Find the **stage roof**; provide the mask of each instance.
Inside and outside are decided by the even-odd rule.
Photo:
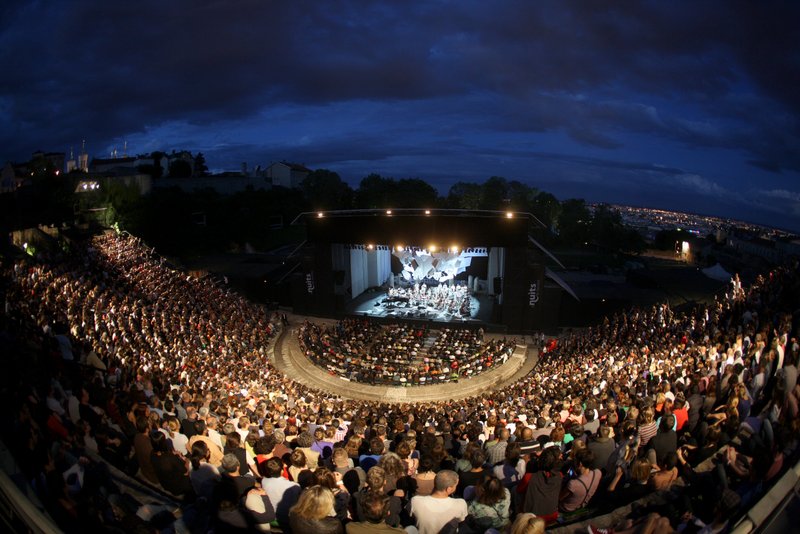
[[[328,243],[421,246],[435,245],[444,248],[455,246],[463,247],[492,246],[526,246],[531,225],[537,226],[542,225],[532,214],[519,212],[409,209],[394,210],[353,210],[303,213],[293,223],[307,226],[307,240],[311,243]]]

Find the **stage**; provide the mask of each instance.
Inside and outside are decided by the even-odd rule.
[[[469,315],[454,314],[435,309],[431,306],[417,305],[412,306],[403,302],[391,302],[389,295],[389,288],[371,288],[352,300],[347,309],[348,314],[378,318],[405,320],[428,320],[436,322],[462,324],[491,323],[492,313],[495,297],[484,294],[470,294],[470,302]]]

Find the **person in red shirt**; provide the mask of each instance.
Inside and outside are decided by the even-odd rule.
[[[685,400],[682,394],[676,396],[673,407],[672,412],[676,419],[676,431],[679,433],[688,421],[688,408]]]

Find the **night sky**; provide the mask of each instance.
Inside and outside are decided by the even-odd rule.
[[[396,178],[419,177],[435,185],[443,195],[457,181],[482,182],[494,175],[519,180],[566,199],[571,197],[723,215],[800,231],[800,2],[681,2],[495,1],[373,2],[231,0],[37,1],[4,0],[0,4],[0,160],[26,161],[35,149],[68,152],[85,138],[90,156],[106,157],[127,140],[129,154],[178,149],[203,152],[211,170],[238,170],[242,161],[251,167],[285,159],[335,171],[354,186],[371,171]]]

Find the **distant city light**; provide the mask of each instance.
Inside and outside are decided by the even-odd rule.
[[[317,215],[318,218],[323,218],[324,215],[323,212],[318,212]]]
[[[392,210],[386,210],[386,215],[392,215]]]
[[[513,218],[513,213],[511,212],[506,212],[506,218]]]
[[[426,209],[424,213],[426,214],[424,215],[430,215],[431,211],[427,209]]]

